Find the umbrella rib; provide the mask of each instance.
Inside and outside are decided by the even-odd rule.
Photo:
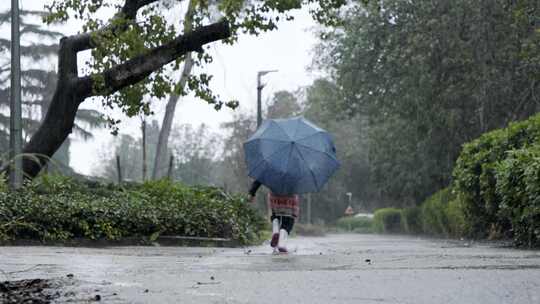
[[[319,188],[317,180],[313,171],[310,167],[309,165],[307,166],[315,183],[315,186],[318,191],[319,189]],[[307,165],[308,163],[305,159],[301,152],[295,147],[295,148],[302,159]]]
[[[278,126],[289,139],[289,140],[293,140],[281,125],[274,121],[271,122],[275,123]]]
[[[255,138],[256,139],[262,139],[264,138],[264,134],[268,132],[269,132],[270,128],[266,127],[266,129],[262,130],[262,129],[257,129],[255,132],[246,142],[248,142],[254,139],[253,137],[256,135],[259,130],[262,132]],[[264,127],[266,125],[261,125],[261,127],[260,128]],[[268,122],[270,123],[274,122],[272,121]],[[266,124],[266,121],[265,122]]]
[[[259,138],[251,139],[245,142],[245,144],[249,143],[256,140],[260,140],[275,141],[281,142],[290,143],[290,140],[286,140],[270,138],[266,138],[258,137]]]
[[[248,175],[253,177],[253,178],[257,178],[253,176],[252,176],[252,172],[259,168],[263,163],[266,163],[266,160],[264,159],[260,161],[257,165],[253,167],[253,169],[248,172]]]
[[[280,179],[283,179],[283,177],[286,173],[289,165],[289,163],[293,149],[291,148],[289,153],[289,157],[287,159],[286,169],[284,170],[280,176]]]
[[[298,140],[302,140],[307,139],[313,136],[317,135],[321,133],[329,133],[325,131],[316,131],[316,132],[305,136],[301,138],[295,139]]]
[[[308,149],[309,149],[316,152],[324,154],[328,156],[333,159],[337,160],[336,157],[335,157],[331,154],[325,151],[323,151],[317,150],[309,146],[305,145],[301,143],[296,142],[296,144]]]
[[[256,166],[255,165],[251,171],[250,169],[249,175],[251,175],[251,172],[258,168],[261,164],[261,163],[266,162],[266,160],[263,156],[263,158]],[[270,158],[274,155],[280,151],[280,149],[275,149],[277,150],[272,153],[273,154],[268,155],[268,158]]]
[[[297,134],[299,129],[300,123],[301,122],[299,118],[297,121],[296,128],[293,135],[292,139],[296,140],[296,134]]]

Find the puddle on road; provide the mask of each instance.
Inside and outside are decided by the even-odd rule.
[[[132,283],[126,282],[114,282],[113,284],[114,286],[123,287],[141,287],[144,286],[140,283],[138,283],[130,282]]]

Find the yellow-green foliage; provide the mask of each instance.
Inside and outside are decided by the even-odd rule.
[[[385,233],[390,233],[403,232],[402,214],[400,209],[394,208],[383,208],[375,211],[374,216],[374,222],[373,227],[376,232]]]

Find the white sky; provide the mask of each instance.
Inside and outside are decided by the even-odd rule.
[[[265,75],[264,79],[267,84],[263,92],[263,102],[269,98],[273,92],[281,90],[294,90],[301,86],[309,85],[316,77],[306,70],[312,59],[312,52],[316,39],[312,31],[316,25],[309,15],[308,10],[294,11],[295,20],[288,22],[280,22],[278,30],[257,36],[242,35],[237,43],[232,46],[225,45],[220,42],[215,43],[211,46],[215,61],[207,67],[209,73],[214,75],[212,89],[225,100],[236,99],[240,101],[240,106],[236,111],[248,112],[255,115],[256,105],[256,75],[258,70],[276,69],[280,72]],[[220,111],[215,111],[212,106],[191,97],[185,97],[177,106],[175,117],[175,124],[182,124],[187,123],[197,125],[204,123],[210,126],[213,131],[219,132],[219,126],[222,122],[229,121],[233,118],[233,111],[225,107]],[[99,156],[101,151],[112,148],[111,142],[115,139],[107,128],[96,132],[94,140],[84,141],[75,138],[72,142],[71,149],[71,165],[79,172],[85,174],[92,174],[100,161]],[[123,121],[120,126],[120,133],[127,133],[139,138],[140,130],[140,119],[136,117],[129,119],[124,116],[117,116]],[[46,1],[42,0],[20,0],[22,9],[42,9]],[[156,114],[148,119],[156,118],[161,123],[166,102],[165,100],[154,103],[153,108]],[[74,22],[62,27],[62,31],[69,35],[81,29]],[[99,109],[101,103],[87,101],[80,107]],[[3,0],[0,4],[0,10],[4,11],[10,8],[10,3]]]

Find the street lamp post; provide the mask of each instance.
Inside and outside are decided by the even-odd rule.
[[[269,73],[276,72],[278,71],[276,70],[264,70],[262,71],[258,71],[257,76],[257,128],[259,128],[262,123],[262,90],[265,86],[266,85],[261,83],[261,77]],[[269,205],[267,205],[267,212],[269,216],[271,214],[271,210]]]
[[[262,90],[265,86],[265,85],[261,83],[261,77],[269,73],[276,72],[278,71],[276,70],[266,70],[262,71],[257,72],[257,127],[261,126],[262,120],[262,105],[261,101],[262,97]]]
[[[10,103],[10,158],[13,163],[10,172],[10,185],[11,189],[18,189],[22,184],[22,147],[21,108],[21,87],[20,64],[20,45],[19,10],[19,0],[11,0],[11,48]]]

